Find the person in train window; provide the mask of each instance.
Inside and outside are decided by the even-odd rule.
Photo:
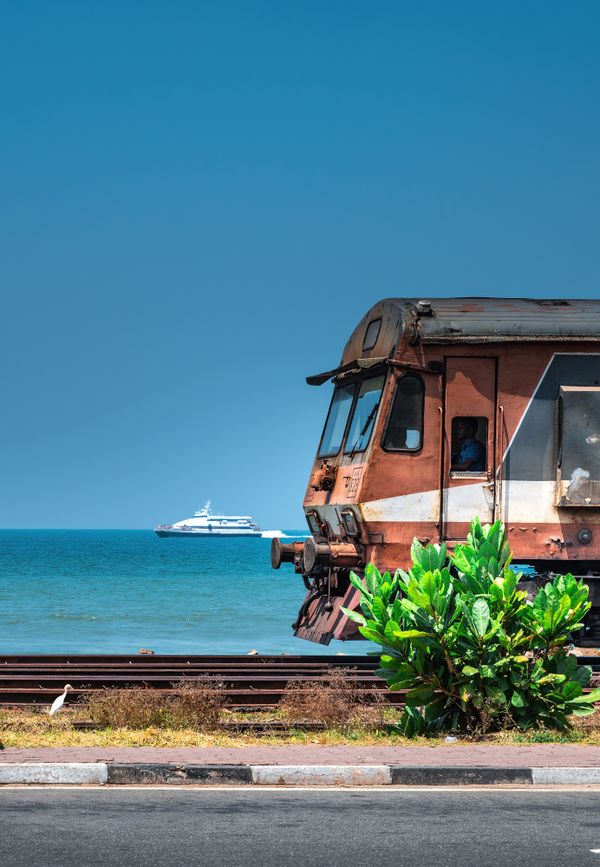
[[[458,448],[453,449],[451,469],[455,471],[483,472],[485,468],[485,447],[476,437],[477,430],[479,425],[477,419],[468,417],[462,417],[455,420],[455,432]]]

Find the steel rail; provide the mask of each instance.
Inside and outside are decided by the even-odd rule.
[[[220,685],[229,708],[273,708],[280,702],[286,687],[291,682],[319,681],[327,674],[340,669],[347,670],[347,677],[355,684],[357,695],[369,699],[376,690],[387,704],[403,704],[404,691],[389,692],[385,683],[374,674],[379,662],[376,657],[351,655],[336,657],[323,655],[307,656],[268,656],[102,655],[21,655],[0,655],[0,707],[46,708],[69,682],[73,688],[67,699],[68,704],[74,704],[91,693],[106,689],[145,687],[166,696],[173,694],[182,680],[196,679]],[[600,672],[600,657],[578,657],[579,664],[590,664],[596,673]]]

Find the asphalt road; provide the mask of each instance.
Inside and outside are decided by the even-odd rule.
[[[600,848],[600,791],[430,790],[367,791],[363,790],[141,789],[0,789],[0,864],[6,867],[16,865],[70,867],[160,865],[225,865],[231,867],[279,867],[283,865],[322,865],[326,867],[432,865],[491,867],[600,865],[600,855],[589,851]]]

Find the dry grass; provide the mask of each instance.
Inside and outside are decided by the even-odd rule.
[[[0,740],[6,747],[27,748],[72,746],[89,747],[235,747],[284,744],[422,746],[450,749],[474,743],[514,746],[550,743],[600,746],[600,708],[594,716],[573,719],[573,729],[567,732],[543,729],[522,733],[515,730],[477,737],[459,738],[454,744],[446,744],[443,738],[405,738],[388,730],[386,724],[393,723],[399,717],[399,709],[379,706],[371,708],[365,703],[349,701],[347,696],[353,692],[336,683],[325,701],[319,693],[321,711],[315,710],[315,704],[307,701],[307,696],[295,693],[294,710],[270,712],[227,712],[227,722],[255,721],[262,724],[283,719],[291,725],[288,732],[269,732],[259,735],[247,731],[231,732],[218,729],[214,706],[207,715],[197,706],[202,700],[199,692],[194,692],[194,684],[181,690],[188,705],[182,717],[161,716],[159,724],[143,725],[143,712],[138,710],[137,727],[119,725],[113,722],[92,730],[80,730],[75,727],[75,722],[91,719],[81,705],[51,717],[45,712],[0,709]],[[302,714],[333,713],[334,709],[339,721],[324,731],[308,732],[292,728]],[[361,713],[370,714],[373,709],[384,723],[374,724],[370,716],[365,724]],[[148,695],[141,696],[141,708],[148,709]],[[345,717],[339,718],[344,709],[352,714],[352,723]],[[101,713],[108,712],[106,703]],[[108,692],[127,692],[122,689]]]
[[[393,744],[410,743],[401,736],[357,728],[343,731],[337,729],[315,732],[305,732],[292,727],[286,732],[268,732],[258,735],[251,732],[222,730],[202,731],[189,728],[167,728],[163,726],[149,726],[145,728],[113,727],[79,730],[75,724],[84,717],[76,711],[66,711],[59,717],[50,717],[42,712],[17,711],[0,709],[0,740],[5,747],[26,748],[76,746],[87,747],[143,747],[237,747],[263,745],[306,744],[340,745],[349,744]],[[262,713],[255,712],[251,714],[236,713],[227,716],[227,722],[246,721],[248,716],[263,725],[271,721],[281,721],[281,716],[272,712]]]
[[[106,689],[89,694],[81,705],[81,715],[104,728],[146,729],[150,727],[157,728],[207,730],[213,729],[218,725],[221,711],[225,703],[225,694],[221,685],[193,679],[185,679],[178,683],[176,691],[164,695],[155,690],[143,687],[124,689]]]
[[[573,725],[574,731],[584,735],[596,735],[600,737],[600,707],[596,706],[596,712],[592,715],[578,718],[574,718]]]
[[[184,679],[178,683],[178,691],[168,706],[167,721],[169,728],[180,729],[213,730],[218,726],[221,714],[226,702],[226,695],[222,684],[209,683],[191,679]]]
[[[59,737],[63,735],[68,736],[73,730],[71,713],[62,713],[51,717],[47,713],[38,710],[32,711],[0,709],[0,741],[7,744],[7,737],[16,732],[25,736],[43,737],[49,734]]]
[[[161,725],[164,721],[165,699],[158,693],[153,690],[141,687],[122,689],[103,689],[89,694],[83,701],[81,707],[81,715],[101,727],[141,729]]]
[[[386,712],[382,691],[373,688],[365,694],[353,678],[351,670],[346,668],[339,668],[311,681],[291,681],[286,687],[280,707],[283,718],[291,724],[307,721],[323,723],[329,727],[342,731],[359,728],[368,731],[383,729],[386,724],[385,716]]]
[[[600,746],[600,719],[596,720],[595,725],[583,728],[580,720],[572,731],[564,733],[548,730],[539,730],[525,733],[505,732],[478,738],[459,738],[454,744],[445,744],[443,737],[435,739],[419,738],[408,739],[385,730],[370,730],[360,727],[333,728],[320,732],[305,732],[291,728],[289,732],[258,735],[246,732],[202,731],[182,728],[176,729],[151,726],[142,729],[120,728],[101,728],[94,730],[78,730],[73,727],[71,713],[67,712],[59,717],[50,717],[46,714],[5,710],[0,710],[0,740],[5,747],[28,748],[73,746],[90,747],[237,747],[265,745],[308,744],[312,745],[401,746],[423,746],[450,749],[474,743],[513,746],[546,743],[593,745]]]

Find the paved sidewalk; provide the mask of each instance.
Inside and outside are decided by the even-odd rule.
[[[600,747],[592,746],[542,744],[523,746],[462,745],[392,747],[388,746],[326,746],[309,744],[305,745],[239,747],[235,748],[94,748],[69,747],[25,749],[7,748],[0,752],[0,764],[28,762],[96,762],[184,764],[207,765],[357,765],[390,764],[406,767],[483,767],[496,768],[561,767],[600,768]]]

